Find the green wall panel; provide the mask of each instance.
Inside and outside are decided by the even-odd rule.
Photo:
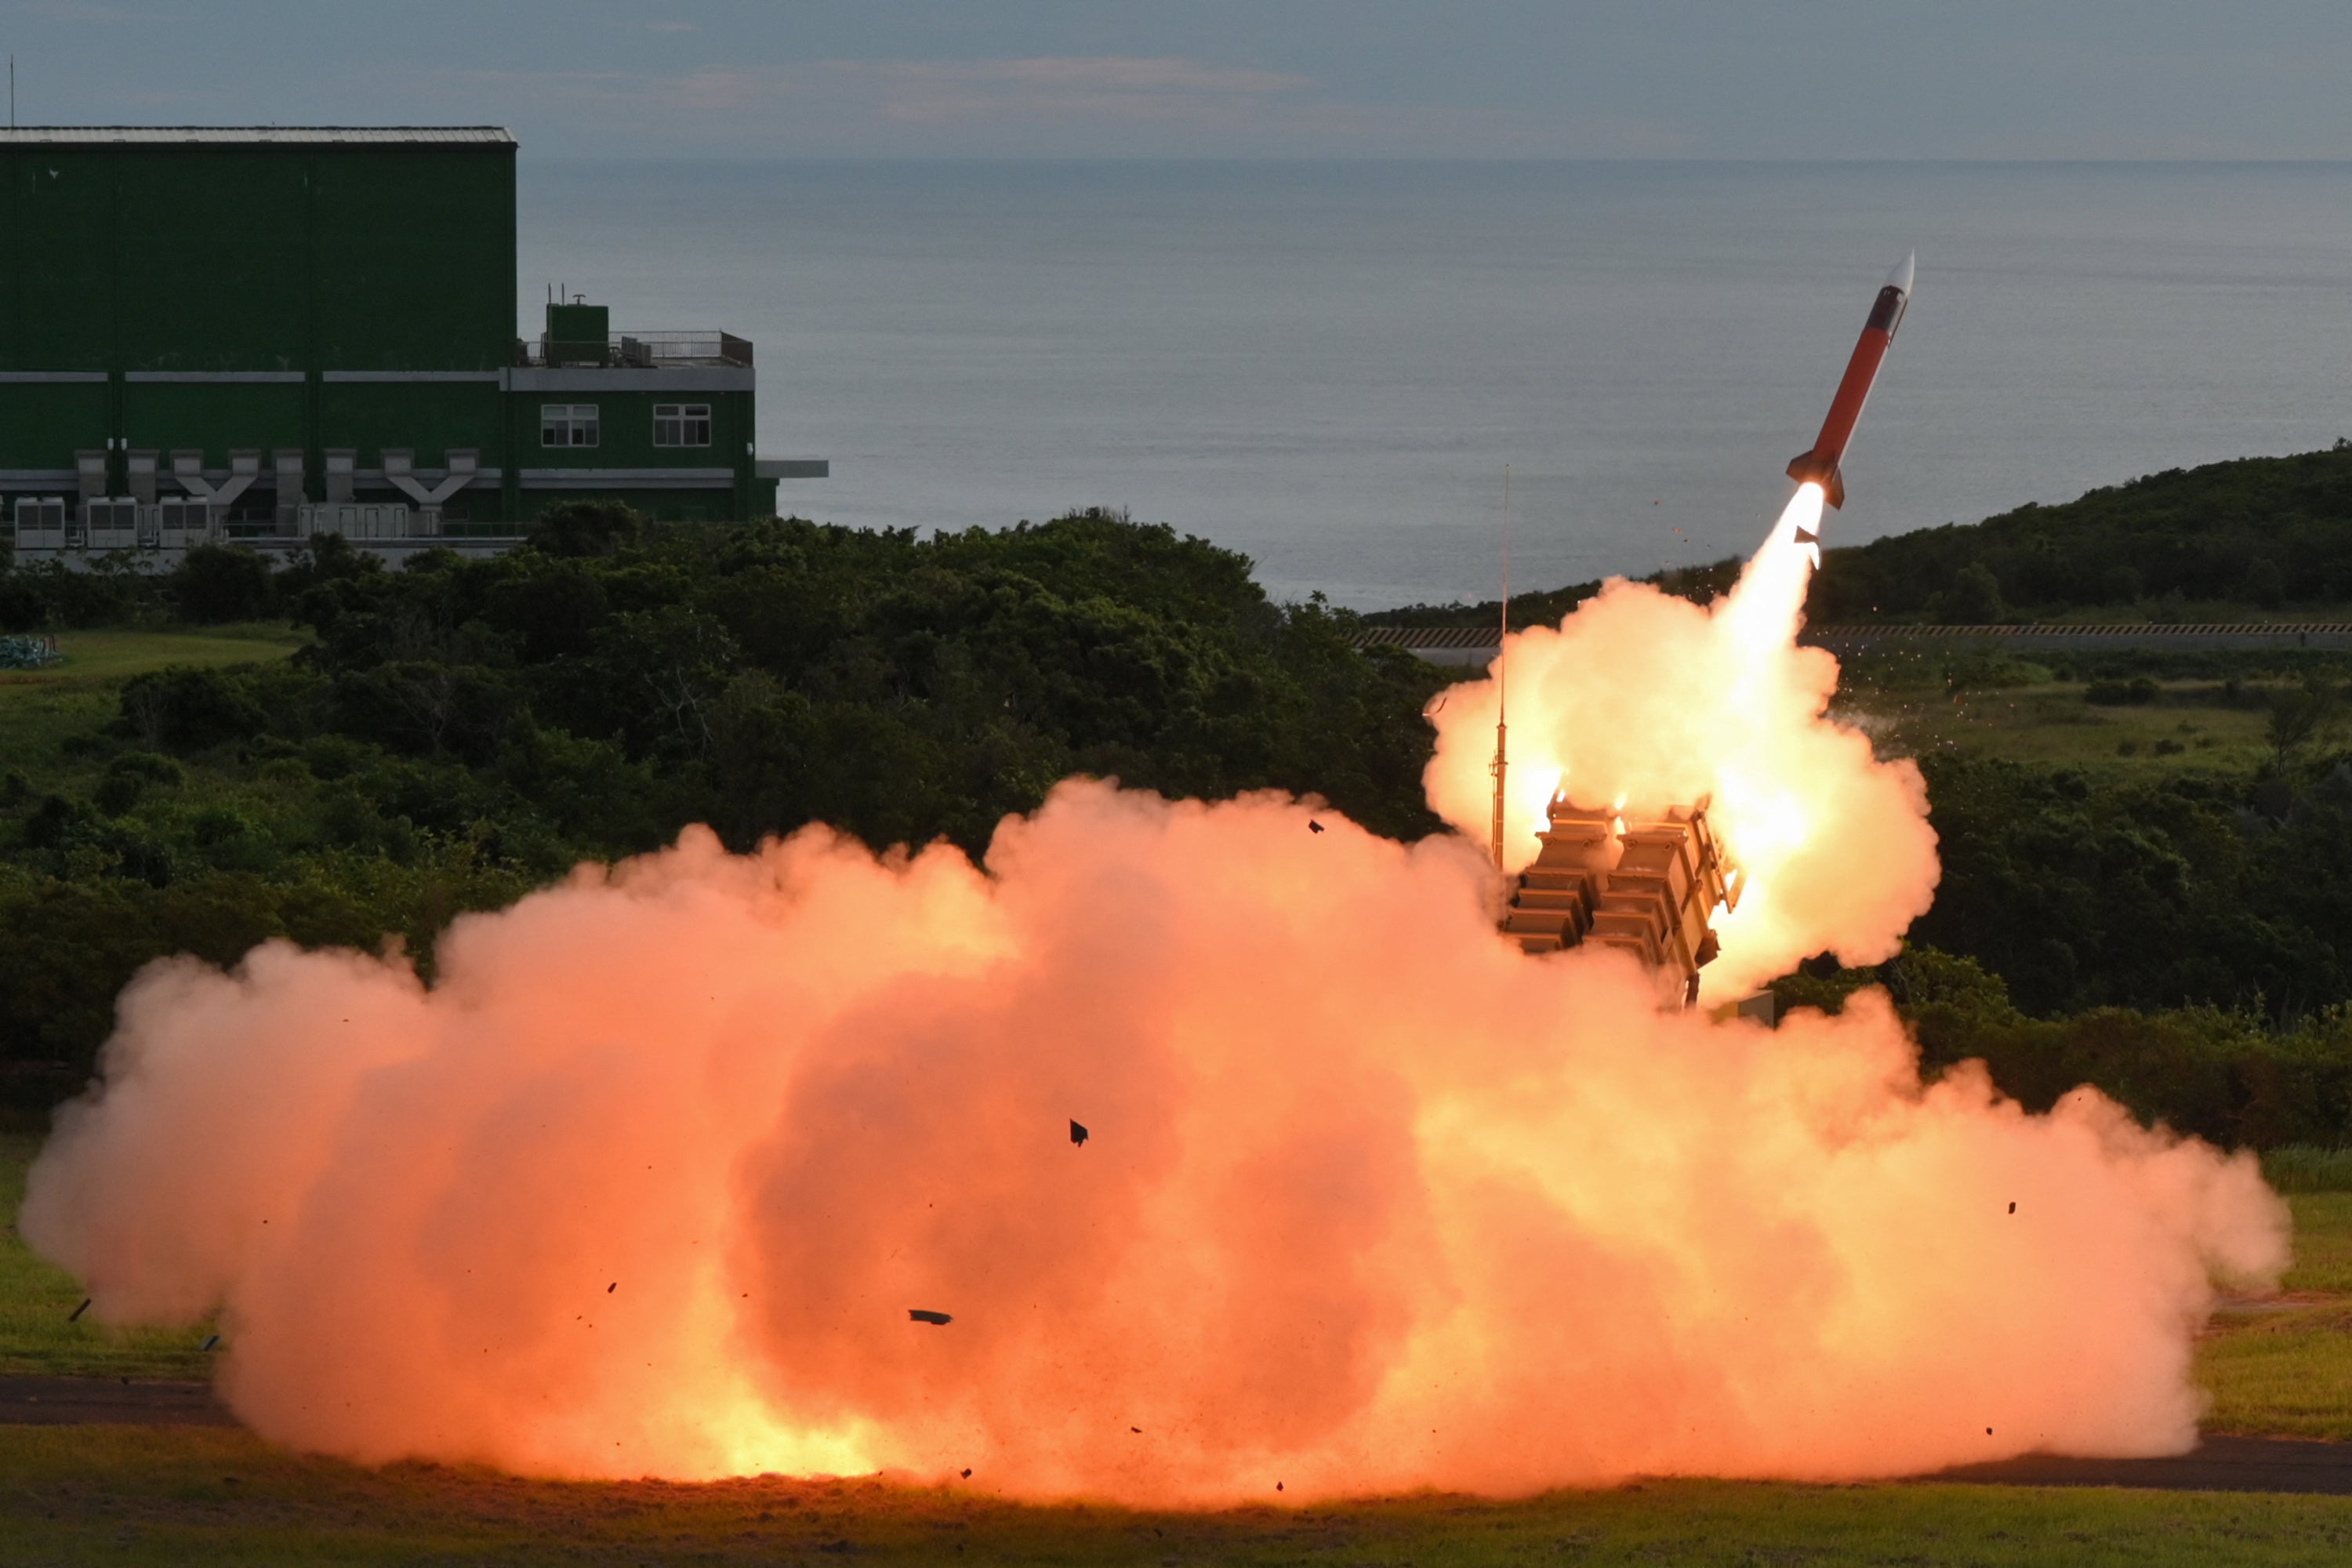
[[[642,468],[653,467],[738,468],[744,459],[744,433],[751,428],[751,393],[641,393],[599,390],[595,392],[515,393],[526,447],[519,459],[523,467],[550,468],[582,466]],[[541,404],[593,405],[599,409],[600,442],[595,448],[541,447],[540,443]],[[712,409],[712,442],[702,447],[655,447],[654,409],[657,404],[708,404]]]
[[[305,387],[299,384],[130,384],[123,388],[123,433],[130,447],[158,449],[167,468],[170,451],[182,448],[203,448],[208,467],[225,468],[231,449],[260,450],[266,468],[273,449],[303,446]]]
[[[112,179],[114,211],[99,222],[111,226],[111,239],[89,258],[109,268],[116,326],[108,367],[163,371],[299,370],[310,364],[305,318],[312,278],[303,246],[309,160],[296,153],[219,148],[198,153],[148,149],[71,159],[93,166],[85,179]]]
[[[477,151],[436,156],[373,148],[313,160],[317,218],[314,229],[320,365],[326,368],[496,370],[510,363],[516,333],[515,185],[513,158]]]
[[[0,384],[0,468],[71,468],[76,450],[101,448],[110,434],[108,409],[109,389],[104,384]]]
[[[497,370],[511,359],[515,290],[514,164],[512,145],[383,144],[256,146],[131,143],[0,147],[0,219],[9,238],[0,248],[0,369],[238,370]]]
[[[449,447],[476,448],[482,467],[502,467],[501,394],[496,384],[329,384],[320,386],[320,447],[357,448],[359,468],[378,468],[385,447],[412,448],[418,466],[442,468]]]

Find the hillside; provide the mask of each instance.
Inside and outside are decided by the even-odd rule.
[[[1971,524],[1949,524],[1827,551],[1807,607],[1815,625],[1881,621],[1969,624],[2050,619],[2182,621],[2266,618],[2323,610],[2336,619],[2352,597],[2352,441],[2330,450],[2167,470],[2051,506],[2032,504]],[[1369,625],[1441,626],[1492,624],[1500,606],[1486,603],[1416,605],[1364,615]],[[1701,602],[1729,587],[1744,562],[1737,557],[1701,567],[1662,570],[1638,579]],[[1601,587],[1598,580],[1513,597],[1513,622],[1556,621]]]
[[[2252,618],[2304,606],[2339,606],[2352,596],[2352,442],[2330,450],[2167,470],[2053,506],[2029,505],[1978,523],[1924,530],[1828,552],[1808,606],[1815,625],[1879,620],[1973,623],[2006,619],[2104,618],[2203,619],[2227,605]]]

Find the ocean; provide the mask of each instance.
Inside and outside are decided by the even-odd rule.
[[[1980,517],[2170,468],[2326,446],[2352,429],[2352,164],[1476,163],[595,163],[525,158],[520,168],[520,321],[534,331],[551,284],[611,306],[614,329],[720,328],[756,342],[762,456],[829,458],[830,479],[783,483],[783,510],[844,525],[962,530],[1102,504],[1247,553],[1270,593],[1368,608],[1494,595],[1505,466],[1511,468],[1514,584],[1529,589],[1745,552],[1786,500],[1784,465],[1811,441],[1877,286],[1906,249],[1919,252],[1916,296],[1846,463],[1850,500],[1826,531],[1832,543]]]

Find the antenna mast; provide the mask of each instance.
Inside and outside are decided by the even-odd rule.
[[[1508,633],[1510,513],[1510,470],[1507,464],[1504,468],[1502,537],[1502,566],[1500,628],[1501,635],[1496,668],[1498,706],[1496,753],[1490,768],[1495,783],[1489,852],[1498,870],[1503,868],[1507,770],[1507,669],[1506,653]]]

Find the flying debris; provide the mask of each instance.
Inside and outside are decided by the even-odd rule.
[[[1319,822],[1310,819],[1308,824],[1311,833],[1320,834],[1326,831]]]
[[[951,1314],[924,1310],[909,1310],[908,1315],[911,1321],[940,1326],[945,1326],[952,1321]]]
[[[1089,1135],[1088,1129],[1073,1119],[1069,1123],[1071,1143],[1075,1145],[1083,1145]]]
[[[68,1321],[72,1322],[78,1321],[89,1309],[92,1303],[92,1299],[84,1299],[68,1317]]]
[[[1840,466],[1844,450],[1865,405],[1881,363],[1906,311],[1913,286],[1916,252],[1895,268],[1877,296],[1813,447],[1791,460],[1786,473],[1793,479],[1820,485],[1831,508],[1841,508],[1845,495]]]

